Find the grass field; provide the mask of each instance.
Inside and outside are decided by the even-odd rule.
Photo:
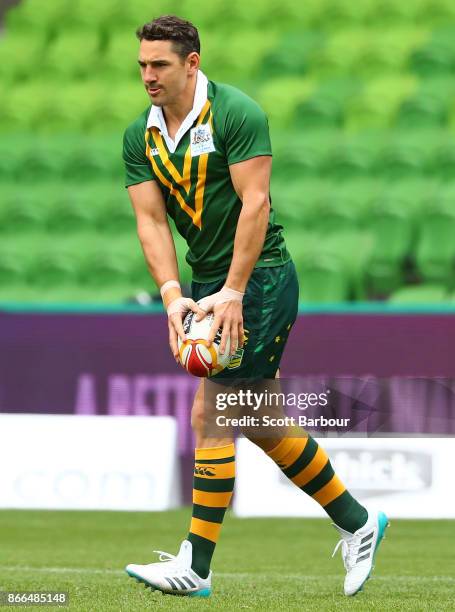
[[[214,562],[213,596],[207,600],[170,597],[147,590],[126,575],[122,568],[129,562],[143,563],[157,560],[153,548],[175,553],[186,532],[189,509],[163,513],[56,512],[52,511],[0,511],[0,590],[37,590],[70,591],[70,605],[64,609],[92,612],[116,611],[135,612],[146,610],[307,610],[315,611],[360,610],[387,610],[432,611],[455,610],[455,521],[393,521],[378,555],[375,571],[364,592],[352,599],[342,595],[343,571],[341,557],[329,558],[338,536],[327,520],[237,519],[228,515]],[[55,610],[59,608],[40,607],[34,609]]]

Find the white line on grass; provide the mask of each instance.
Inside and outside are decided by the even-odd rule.
[[[304,574],[284,574],[280,572],[242,573],[237,573],[215,572],[215,576],[231,579],[247,579],[254,578],[255,580],[262,579],[281,578],[284,580],[294,580],[319,581],[323,577],[324,579],[339,580],[342,576],[339,574],[308,575]],[[114,569],[86,568],[64,567],[43,567],[21,566],[0,566],[0,571],[54,573],[59,574],[63,573],[84,574],[88,575],[93,574],[125,575],[124,570]],[[390,575],[388,576],[372,576],[375,581],[389,581],[409,583],[425,581],[436,582],[455,582],[455,577],[451,576],[395,576]]]

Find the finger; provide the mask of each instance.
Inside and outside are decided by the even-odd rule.
[[[188,303],[191,309],[195,314],[196,312],[196,318],[195,316],[196,321],[200,321],[207,315],[207,311],[201,308],[195,301],[191,300],[192,301]]]
[[[214,339],[216,335],[221,324],[221,319],[219,316],[215,316],[212,325],[211,325],[208,337],[208,342],[209,346],[210,346]]]
[[[245,334],[244,333],[243,321],[238,324],[238,347],[241,348],[243,347]]]
[[[234,323],[233,323],[231,327],[230,334],[230,354],[233,355],[237,351],[239,338],[238,335],[238,325]]]
[[[176,314],[172,316],[170,320],[173,327],[177,334],[180,338],[183,343],[186,339],[186,336],[183,329],[182,320],[180,315],[176,313]]]
[[[226,322],[224,322],[223,327],[222,336],[221,334],[220,351],[219,349],[220,354],[224,354],[225,353],[226,345],[228,339],[230,335],[230,324]]]
[[[179,354],[177,338],[177,334],[175,330],[172,326],[169,326],[169,342],[171,350],[172,353],[176,361],[179,362]]]

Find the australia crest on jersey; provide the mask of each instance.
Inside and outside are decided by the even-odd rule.
[[[191,129],[190,134],[190,138],[191,156],[194,157],[212,152],[216,150],[213,141],[212,134],[209,123],[199,125]]]

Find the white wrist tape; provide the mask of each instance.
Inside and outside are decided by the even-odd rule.
[[[215,305],[225,303],[230,301],[243,302],[244,293],[234,290],[225,286],[218,292],[213,294],[199,300],[198,304],[202,310],[208,312],[213,311]]]
[[[160,291],[161,297],[164,298],[164,294],[170,289],[175,287],[180,289],[180,284],[178,281],[174,280],[168,280],[161,286]]]

